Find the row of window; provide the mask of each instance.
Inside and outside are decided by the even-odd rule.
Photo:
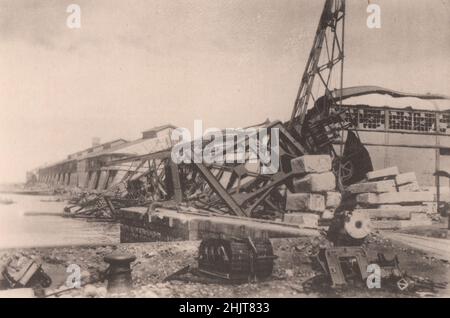
[[[433,133],[437,132],[445,134],[450,134],[450,113],[445,113],[405,110],[392,110],[355,107],[347,107],[346,120],[352,123],[356,127],[360,129],[381,130],[398,130],[420,132],[426,132]],[[436,116],[438,116],[438,121],[436,121]]]

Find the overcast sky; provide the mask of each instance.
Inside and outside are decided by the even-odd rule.
[[[207,127],[240,127],[263,122],[266,118],[285,120],[289,118],[302,72],[310,49],[324,0],[196,0],[192,1],[172,0],[0,0],[0,159],[0,182],[23,181],[26,170],[64,158],[68,154],[88,147],[93,136],[99,136],[103,142],[117,138],[136,139],[144,129],[167,123],[183,127],[192,127],[194,119],[202,119]],[[377,30],[366,28],[367,0],[347,0],[345,86],[362,85],[379,85],[395,89],[425,93],[432,92],[450,95],[449,79],[450,75],[450,0],[370,0],[382,7],[382,28]],[[81,6],[81,29],[68,29],[66,8],[71,2]]]

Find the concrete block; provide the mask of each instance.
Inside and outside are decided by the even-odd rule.
[[[325,192],[335,190],[336,186],[336,180],[335,175],[331,172],[324,173],[319,173],[309,174],[302,178],[294,178],[293,183],[294,188],[295,192]]]
[[[354,194],[365,193],[378,193],[391,192],[395,192],[397,191],[394,180],[384,180],[386,181],[368,182],[354,184],[348,187],[347,190],[348,191]]]
[[[369,216],[371,220],[382,219],[408,220],[411,218],[411,212],[405,209],[396,210],[392,209],[382,209],[377,208],[373,209],[355,209],[354,212],[364,213]]]
[[[416,181],[409,183],[398,186],[398,191],[401,192],[413,192],[420,191],[420,189],[419,185],[417,181]]]
[[[330,156],[326,155],[303,155],[305,156],[298,157],[291,160],[292,171],[299,173],[320,173],[324,172],[331,171],[332,167],[332,161]]]
[[[334,212],[329,210],[325,210],[322,214],[320,219],[329,220],[333,219],[334,215]]]
[[[318,227],[319,215],[312,213],[288,213],[284,214],[284,222],[287,223],[291,223],[301,225],[307,227]]]
[[[397,185],[398,186],[413,182],[417,181],[416,175],[415,172],[406,172],[408,173],[403,173],[398,175],[395,177],[395,181]]]
[[[286,200],[286,211],[302,211],[323,212],[325,209],[325,200],[324,196],[320,194],[304,193],[292,193],[288,190]]]
[[[428,214],[434,214],[438,213],[438,207],[436,202],[423,202],[423,203],[425,207],[427,215]]]
[[[397,167],[390,167],[384,169],[368,172],[366,176],[368,181],[372,181],[390,177],[394,177],[398,175],[399,173],[399,171]]]
[[[332,209],[336,208],[340,205],[342,197],[340,192],[327,192],[326,195],[326,208],[332,208]]]
[[[428,211],[428,207],[422,203],[422,205],[409,205],[405,206],[392,204],[380,205],[379,205],[375,207],[379,209],[392,210],[404,210],[408,211],[412,213],[425,213]]]
[[[363,193],[357,195],[357,202],[363,205],[369,205],[390,204],[413,203],[420,203],[428,201],[432,201],[433,195],[431,192],[391,192],[387,193],[382,193],[378,194],[372,193]]]
[[[432,225],[432,221],[431,219],[428,219],[424,220],[398,220],[376,221],[371,221],[371,228],[373,229],[382,230],[386,230],[399,229],[418,226],[427,226]]]
[[[415,221],[422,221],[426,220],[426,221],[430,220],[430,217],[425,213],[411,213],[411,217],[410,220]]]

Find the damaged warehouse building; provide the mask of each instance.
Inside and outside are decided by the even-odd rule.
[[[115,160],[170,149],[171,145],[171,132],[175,127],[171,125],[167,125],[148,130],[142,133],[142,138],[132,141],[127,141],[123,139],[114,140],[103,144],[93,142],[92,147],[76,153],[68,155],[66,159],[37,169],[37,180],[48,185],[59,186],[77,187],[81,189],[94,190],[102,191],[121,181],[129,170],[133,170],[133,167],[119,166],[108,166],[107,164]]]

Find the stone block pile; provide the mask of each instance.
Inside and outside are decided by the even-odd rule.
[[[341,195],[336,189],[336,179],[332,169],[332,161],[330,156],[326,155],[305,155],[291,160],[292,171],[302,177],[294,177],[291,189],[286,191],[286,212],[284,215],[284,222],[297,224],[303,227],[318,227],[319,219],[331,219],[336,208],[340,205],[341,199]]]
[[[414,226],[431,225],[431,214],[436,213],[433,193],[428,191],[422,191],[418,183],[414,172],[400,173],[397,167],[391,167],[385,169],[369,172],[363,182],[351,185],[345,190],[352,194],[357,203],[355,211],[367,214],[371,220],[371,227],[374,229],[395,229]]]

